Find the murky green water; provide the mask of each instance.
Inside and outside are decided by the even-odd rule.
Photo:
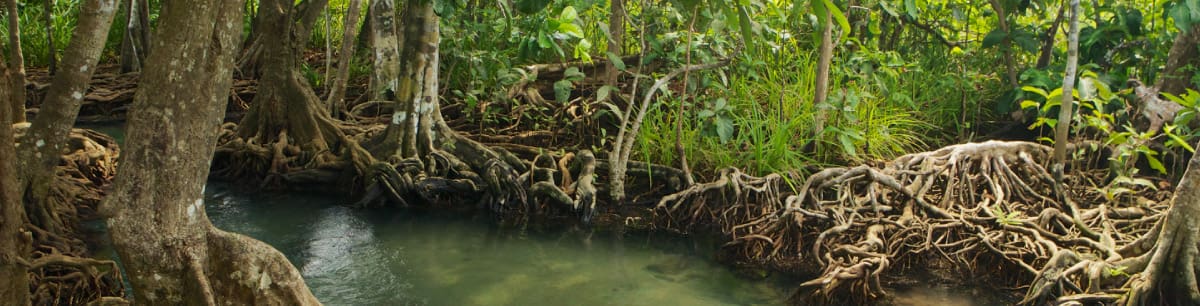
[[[213,182],[206,188],[206,205],[210,219],[222,229],[250,235],[280,249],[299,270],[316,296],[327,305],[780,305],[799,282],[785,279],[747,280],[709,259],[713,246],[672,236],[618,235],[610,232],[590,233],[579,230],[559,230],[543,232],[498,228],[488,219],[433,215],[405,210],[358,210],[343,206],[348,200],[328,196],[237,191],[227,183]],[[896,305],[1002,305],[1011,303],[1012,297],[988,288],[957,286],[917,280],[917,284],[889,290],[893,297],[884,303]],[[120,125],[89,126],[123,142],[124,134]],[[115,256],[111,249],[99,250],[100,256]]]
[[[369,211],[346,208],[335,198],[308,195],[250,194],[234,192],[221,183],[209,185],[206,205],[211,219],[220,228],[253,236],[278,248],[299,268],[317,298],[329,305],[780,305],[789,289],[773,281],[753,281],[739,278],[727,268],[699,255],[712,249],[694,247],[684,240],[630,235],[619,237],[612,233],[587,234],[580,231],[554,234],[495,228],[486,220],[471,220],[461,217],[444,217],[400,211]]]

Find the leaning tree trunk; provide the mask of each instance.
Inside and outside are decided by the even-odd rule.
[[[337,71],[333,78],[333,82],[330,89],[326,102],[330,109],[330,115],[336,118],[340,117],[340,112],[345,106],[344,98],[349,77],[349,70],[353,60],[356,43],[355,40],[359,26],[359,17],[361,9],[361,0],[350,0],[347,6],[344,24],[342,45],[338,54]]]
[[[395,21],[395,2],[391,0],[372,0],[369,11],[370,39],[373,57],[373,66],[369,90],[369,96],[371,101],[383,101],[390,100],[389,94],[393,96],[397,88],[397,80],[399,73],[400,47],[399,43],[401,39],[398,32],[398,26]]]
[[[30,251],[30,242],[22,232],[21,226],[24,222],[24,206],[21,201],[15,159],[11,158],[1,158],[0,163],[0,301],[4,301],[18,305],[27,305],[29,301],[29,286],[25,268],[19,263],[28,259]],[[0,156],[15,156],[12,124],[8,119],[11,108],[0,104]],[[0,84],[4,83],[10,77],[6,66],[0,65]],[[7,87],[0,86],[0,99],[8,100]],[[10,103],[16,101],[4,101]]]
[[[1169,52],[1167,62],[1162,74],[1159,78],[1158,89],[1162,92],[1170,93],[1178,95],[1185,93],[1191,81],[1200,69],[1200,33],[1200,23],[1197,23],[1185,32],[1181,32],[1176,38]]]
[[[113,193],[104,205],[106,212],[114,215],[108,222],[114,244],[124,263],[139,304],[154,305],[250,305],[319,305],[298,273],[282,254],[262,242],[215,228],[208,220],[203,205],[203,190],[230,86],[236,40],[241,28],[242,0],[195,0],[166,6],[153,53],[147,60],[145,71],[130,114],[126,156],[122,160]]]
[[[76,119],[92,75],[95,70],[116,10],[116,0],[88,0],[83,3],[72,39],[68,46],[61,71],[55,75],[38,113],[27,133],[18,143],[19,165],[26,188],[25,192],[36,202],[32,207],[38,211],[31,212],[31,222],[48,230],[57,230],[60,222],[50,210],[54,207],[45,202],[62,152],[68,141],[68,137]]]
[[[1073,116],[1073,101],[1078,61],[1078,51],[1079,29],[1078,21],[1079,7],[1079,0],[1071,0],[1068,46],[1068,56],[1064,74],[1063,89],[1057,124],[1055,128],[1055,141],[1053,155],[1054,161],[1053,172],[1057,183],[1061,183],[1064,175],[1069,131]]]
[[[12,109],[10,113],[12,117],[12,123],[21,123],[26,121],[25,108],[25,74],[24,59],[21,46],[19,22],[17,4],[15,0],[7,0],[6,5],[8,12],[7,18],[10,44],[9,49],[11,61],[9,65],[11,75],[10,80],[12,88],[10,94],[12,97]]]
[[[1015,61],[1012,48],[1011,39],[1006,38],[1002,41],[1001,45],[1003,56],[1006,66],[1007,78],[1009,85],[1013,88],[1019,87],[1018,75],[1015,66]],[[990,0],[989,2],[997,15],[999,28],[1006,33],[1011,33],[1006,14],[1002,4],[997,0]]]

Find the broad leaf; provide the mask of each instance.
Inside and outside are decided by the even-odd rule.
[[[987,34],[982,41],[982,48],[986,49],[1001,43],[1004,39],[1008,37],[1008,33],[1005,32],[1000,29],[995,29]]]

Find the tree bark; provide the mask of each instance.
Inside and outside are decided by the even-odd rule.
[[[340,112],[345,106],[345,93],[347,84],[349,77],[349,70],[352,65],[356,43],[357,32],[359,28],[359,17],[362,6],[360,0],[350,0],[347,7],[344,25],[342,45],[338,55],[338,67],[328,94],[326,104],[330,109],[330,115],[336,118],[339,117]]]
[[[1195,305],[1200,304],[1200,291],[1197,287],[1196,263],[1197,255],[1200,251],[1200,232],[1195,230],[1200,224],[1200,154],[1193,155],[1172,199],[1172,204],[1163,221],[1163,228],[1159,231],[1147,267],[1131,279],[1132,287],[1122,304],[1131,305]]]
[[[624,0],[610,0],[609,33],[608,52],[613,54],[618,60],[623,54],[624,39],[625,29],[625,17]],[[605,84],[612,86],[616,84],[619,74],[614,63],[610,62],[605,65]]]
[[[373,58],[373,66],[370,84],[370,100],[375,101],[383,101],[390,100],[389,95],[395,96],[399,73],[400,47],[399,43],[403,38],[399,37],[398,26],[395,20],[395,4],[393,0],[372,0],[370,11],[371,42]]]
[[[1038,69],[1045,69],[1050,64],[1056,33],[1064,17],[1066,6],[1062,6],[1057,14],[1057,16],[1052,23],[1050,28],[1043,37],[1042,47],[1040,51],[1040,54],[1035,67]]]
[[[1068,56],[1064,73],[1063,90],[1058,120],[1055,129],[1055,141],[1053,155],[1055,165],[1053,171],[1057,183],[1061,183],[1065,172],[1066,148],[1069,141],[1069,131],[1073,116],[1073,100],[1078,62],[1079,18],[1079,0],[1070,0],[1070,13],[1068,47]]]
[[[1200,23],[1196,23],[1188,31],[1178,34],[1169,52],[1165,68],[1159,78],[1158,85],[1159,91],[1179,95],[1185,93],[1190,84],[1193,78],[1200,70],[1200,34]]]
[[[19,16],[17,8],[17,4],[15,0],[6,0],[6,6],[9,12],[7,17],[8,24],[10,61],[8,66],[10,75],[10,80],[12,88],[10,93],[12,109],[10,113],[12,117],[12,123],[21,123],[26,121],[25,106],[26,97],[25,86],[25,74],[24,59],[21,46],[19,22]]]
[[[170,5],[164,9],[153,54],[147,59],[146,68],[130,114],[126,150],[116,179],[114,192],[103,207],[114,216],[108,222],[114,245],[123,260],[138,303],[150,305],[250,305],[319,305],[297,272],[282,254],[262,242],[216,229],[208,220],[202,203],[203,191],[230,85],[235,50],[242,23],[242,0],[194,0],[185,5]]]
[[[833,17],[827,9],[822,30],[822,37],[819,49],[819,54],[817,72],[815,80],[813,106],[815,110],[815,114],[813,126],[813,133],[814,137],[819,136],[825,128],[826,112],[823,106],[826,102],[828,94],[829,77],[833,54]]]
[[[299,70],[299,60],[303,46],[308,40],[298,32],[303,26],[296,24],[291,16],[293,2],[289,0],[265,0],[260,3],[258,11],[260,38],[263,46],[260,86],[249,110],[239,125],[237,134],[244,139],[257,139],[256,143],[275,143],[285,135],[295,139],[295,144],[308,151],[317,152],[328,151],[332,131],[325,111],[319,109],[320,101]],[[315,1],[311,4],[325,5],[326,1]],[[309,5],[305,10],[320,9]]]
[[[19,263],[27,260],[30,254],[30,242],[21,229],[25,217],[24,206],[21,201],[20,190],[14,158],[0,158],[0,301],[4,301],[18,305],[29,305],[29,286],[25,268]],[[12,124],[9,119],[11,108],[5,107],[0,107],[0,156],[15,156],[15,147],[10,145],[14,142]],[[7,67],[0,65],[0,85],[10,78]],[[9,98],[7,87],[0,86],[0,98]]]
[[[68,137],[76,119],[92,75],[95,70],[117,7],[116,0],[88,0],[83,2],[77,25],[67,49],[62,71],[54,75],[52,82],[38,113],[27,134],[20,139],[18,145],[19,166],[27,193],[39,204],[45,199],[59,161],[61,152],[67,143]],[[33,220],[35,224],[45,225],[46,220]],[[42,205],[35,205],[31,207],[45,207]]]
[[[146,46],[148,45],[148,3],[144,0],[127,0],[126,9],[128,16],[121,48],[121,72],[127,72],[140,71],[148,53]]]

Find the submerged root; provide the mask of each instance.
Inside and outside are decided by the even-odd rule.
[[[826,169],[812,175],[796,186],[796,174],[752,177],[734,169],[724,171],[718,179],[663,198],[657,210],[674,227],[711,223],[730,239],[726,249],[749,261],[778,266],[795,266],[797,262],[817,263],[821,267],[820,276],[803,284],[810,299],[829,300],[846,292],[869,299],[885,294],[879,277],[895,268],[936,260],[953,263],[961,270],[982,272],[1023,271],[1007,274],[1026,281],[1037,278],[1027,295],[1026,303],[1035,303],[1069,293],[1092,293],[1120,280],[1119,274],[1112,272],[1124,258],[1118,246],[1133,244],[1140,233],[1148,232],[1158,215],[1115,214],[1110,211],[1129,209],[1101,204],[1094,207],[1077,207],[1073,199],[1095,191],[1090,188],[1058,187],[1042,162],[1048,159],[1050,148],[1032,143],[991,141],[950,146],[934,151],[906,155],[881,165]],[[980,263],[997,262],[991,268]],[[1128,224],[1119,230],[1116,224]]]

